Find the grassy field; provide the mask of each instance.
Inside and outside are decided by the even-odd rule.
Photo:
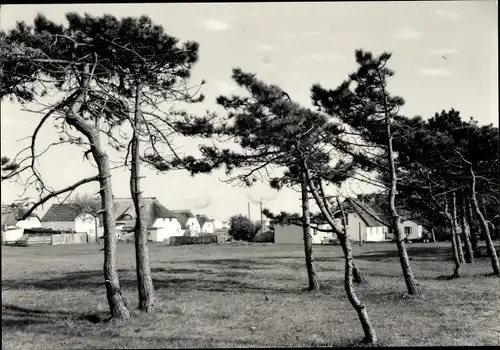
[[[339,246],[314,246],[322,291],[314,293],[304,291],[307,281],[302,246],[270,244],[171,246],[155,244],[150,246],[153,276],[157,295],[157,312],[153,315],[136,315],[129,323],[104,322],[107,308],[101,268],[103,262],[102,245],[76,245],[29,247],[2,247],[2,349],[123,348],[241,347],[354,346],[361,340],[362,334],[356,314],[347,300],[343,286],[344,263]],[[452,273],[451,250],[448,243],[408,245],[413,269],[420,284],[421,292],[418,297],[403,298],[404,287],[395,245],[387,243],[354,247],[355,259],[369,282],[356,288],[360,297],[366,304],[381,345],[393,346],[470,345],[500,345],[500,279],[487,275],[492,271],[486,257],[463,267],[463,278],[449,281],[444,277]],[[137,302],[133,245],[121,243],[118,247],[121,284],[130,309],[135,309]]]

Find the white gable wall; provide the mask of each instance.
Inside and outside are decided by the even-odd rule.
[[[213,222],[208,222],[208,221],[204,223],[203,227],[201,227],[200,232],[208,234],[213,234],[215,230],[215,227]]]
[[[156,228],[157,230],[154,241],[163,241],[168,239],[173,236],[178,236],[182,235],[181,223],[175,218],[159,218],[153,223],[152,227]]]
[[[189,230],[191,234],[191,235],[195,235],[200,232],[200,226],[198,221],[197,218],[189,218],[186,224],[186,230]]]
[[[403,232],[403,237],[409,239],[409,240],[420,239],[422,238],[422,226],[412,221],[408,220],[401,222],[401,224]],[[410,234],[406,234],[409,232],[410,230]]]
[[[96,237],[96,219],[98,225],[98,219],[93,216],[89,214],[85,213],[80,215],[75,219],[74,224],[74,230],[78,233],[86,233],[89,237],[94,238]]]
[[[1,232],[2,238],[2,243],[4,242],[9,243],[13,243],[21,239],[24,233],[24,229],[13,226],[8,226],[6,230]]]
[[[387,227],[381,226],[376,226],[374,227],[367,227],[366,229],[367,231],[366,236],[367,236],[366,241],[369,242],[378,242],[387,241],[386,237]]]

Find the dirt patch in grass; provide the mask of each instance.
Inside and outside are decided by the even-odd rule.
[[[343,284],[343,259],[338,246],[314,246],[321,287],[321,292],[309,293],[303,289],[308,285],[301,245],[215,245],[174,247],[152,243],[150,250],[153,277],[158,300],[155,314],[145,315],[135,312],[129,323],[109,322],[101,268],[103,258],[98,245],[74,245],[20,248],[2,246],[2,349],[34,348],[47,349],[88,348],[152,348],[357,346],[363,335],[356,314],[346,299]],[[432,244],[414,244],[409,247],[413,270],[420,284],[420,294],[414,298],[406,296],[395,246],[391,244],[368,244],[354,247],[355,261],[367,279],[367,283],[356,288],[369,313],[382,345],[392,346],[473,345],[500,345],[500,279],[486,276],[492,268],[485,257],[463,267],[463,278],[450,280],[437,279],[452,272],[449,243]],[[133,246],[121,243],[118,247],[121,286],[123,294],[131,309],[136,309],[137,299]]]

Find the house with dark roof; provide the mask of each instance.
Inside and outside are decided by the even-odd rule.
[[[390,225],[391,221],[391,217],[387,203],[387,194],[375,194],[371,195],[361,196],[357,198],[346,198],[342,204],[346,214],[346,227],[348,236],[352,241],[373,242],[390,241],[394,239],[393,231]],[[423,235],[423,226],[411,217],[410,213],[405,211],[400,211],[404,237],[410,240],[414,240],[421,239]],[[336,213],[335,217],[340,224],[340,213]]]
[[[44,215],[41,220],[42,227],[59,231],[67,231],[81,233],[86,233],[90,241],[95,240],[98,232],[99,222],[99,218],[92,215],[81,210],[80,207],[70,202],[59,204],[53,204]]]
[[[25,213],[25,208],[19,208],[15,206],[9,205],[1,205],[1,223],[2,243],[9,243],[18,241],[22,237],[24,233],[24,229],[35,228],[42,227],[39,217],[33,213],[29,215],[26,219],[22,220],[16,220],[20,217]]]
[[[173,214],[175,215],[181,226],[182,232],[184,234],[192,236],[197,236],[200,231],[201,227],[199,222],[195,215],[189,210],[172,210]]]
[[[57,230],[67,230],[87,233],[89,237],[97,238],[103,236],[102,219],[102,214],[97,217],[87,213],[83,213],[79,207],[70,202],[69,203],[57,204],[52,205],[42,219],[42,227],[51,228]],[[170,236],[181,235],[181,227],[175,215],[161,204],[153,197],[144,197],[145,214],[144,220],[148,229],[150,239],[154,241],[162,241],[169,238]],[[114,198],[114,212],[116,223],[117,236],[119,236],[124,233],[133,231],[136,216],[133,202],[131,198]]]
[[[215,233],[215,228],[214,221],[207,216],[205,215],[196,215],[200,228],[200,233],[211,234]]]
[[[178,236],[182,235],[182,227],[176,215],[165,207],[154,197],[144,197],[144,208],[145,210],[144,219],[148,232],[149,239],[156,242],[160,242],[168,239],[173,236]],[[134,204],[131,198],[115,198],[114,201],[116,225],[118,235],[129,232],[133,232],[135,224],[136,216]]]

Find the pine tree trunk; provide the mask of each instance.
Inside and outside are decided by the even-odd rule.
[[[147,243],[147,229],[145,219],[145,210],[143,197],[140,188],[140,161],[138,132],[140,123],[141,115],[140,105],[141,99],[141,94],[140,85],[138,85],[136,91],[136,102],[135,104],[133,132],[131,147],[131,165],[130,186],[131,194],[134,204],[136,218],[134,230],[135,240],[136,266],[139,300],[139,310],[148,313],[154,312],[155,296],[150,267]]]
[[[453,215],[449,213],[448,206],[448,201],[446,197],[445,198],[444,213],[445,221],[447,224],[447,226],[450,230],[450,234],[452,246],[452,250],[454,265],[454,270],[453,277],[456,278],[460,277],[461,269],[461,263],[458,252],[456,238],[455,229],[456,227],[453,222]]]
[[[371,344],[375,344],[377,340],[376,334],[370,321],[367,313],[365,307],[357,297],[353,287],[353,281],[354,267],[352,251],[352,247],[347,235],[345,213],[337,196],[337,202],[342,214],[342,232],[337,232],[337,236],[341,244],[345,257],[345,287],[346,293],[351,304],[358,314],[365,336],[363,342]]]
[[[308,289],[310,291],[314,291],[319,290],[320,286],[319,285],[317,274],[314,262],[315,261],[314,256],[312,243],[312,239],[310,229],[310,215],[308,195],[307,179],[302,171],[301,195],[302,193],[302,206],[303,238],[304,242],[305,258],[309,284]]]
[[[403,234],[400,219],[396,209],[395,200],[397,189],[397,180],[396,169],[392,145],[392,140],[389,117],[387,117],[386,125],[387,129],[388,145],[388,159],[390,167],[390,181],[391,185],[389,191],[389,206],[392,218],[392,226],[393,228],[401,266],[408,293],[408,294],[413,295],[417,293],[417,283],[412,271],[406,247],[403,238]]]
[[[352,248],[349,240],[348,240],[345,233],[338,237],[345,253],[345,289],[348,299],[353,307],[356,311],[364,332],[364,337],[363,342],[370,344],[375,344],[377,341],[377,337],[374,329],[371,323],[365,306],[358,298],[353,287],[353,263]]]
[[[433,243],[436,243],[435,233],[434,228],[431,228],[431,234]]]
[[[460,234],[458,228],[459,228],[457,220],[456,201],[456,195],[454,191],[452,194],[452,221],[453,229],[452,233],[455,237],[455,242],[458,255],[459,259],[462,264],[465,262],[463,249]]]
[[[451,233],[452,251],[453,255],[454,267],[453,277],[455,278],[459,278],[461,273],[461,262],[458,250],[456,238],[455,227],[453,223],[451,223]]]
[[[399,255],[400,262],[405,282],[407,288],[408,294],[413,295],[418,292],[417,287],[417,283],[415,278],[411,269],[410,262],[405,245],[404,241],[401,237],[403,234],[399,233],[399,236],[396,229],[395,231],[396,235],[396,243]],[[392,224],[399,226],[398,232],[402,232],[398,217],[396,224]]]
[[[104,265],[103,267],[107,298],[110,310],[111,316],[117,319],[130,319],[130,313],[128,309],[121,293],[117,268],[116,257],[116,227],[112,189],[111,174],[109,164],[109,160],[101,145],[98,129],[91,125],[83,118],[79,114],[81,106],[85,97],[85,92],[88,84],[89,68],[86,64],[84,68],[84,73],[82,81],[81,91],[70,108],[66,109],[66,122],[70,125],[74,127],[88,139],[91,149],[90,149],[97,166],[100,178],[100,185],[101,207],[103,211],[104,245]]]
[[[473,263],[474,259],[474,255],[472,247],[470,235],[470,231],[465,217],[465,206],[466,198],[464,192],[461,192],[460,201],[459,200],[460,206],[459,214],[460,216],[460,224],[464,235],[465,253],[465,263]]]
[[[328,223],[337,237],[342,247],[345,257],[346,262],[345,281],[345,287],[346,293],[351,304],[355,309],[358,314],[365,335],[364,342],[375,344],[377,340],[376,334],[371,324],[365,307],[356,296],[352,283],[353,281],[353,265],[352,248],[345,231],[345,226],[342,231],[337,227],[332,215],[327,201],[321,198],[310,175],[306,162],[302,163],[304,175],[311,192],[314,197],[317,204]]]
[[[479,220],[483,234],[484,235],[487,248],[488,255],[490,256],[493,274],[500,277],[500,265],[498,257],[491,237],[488,225],[485,218],[481,212],[477,199],[475,187],[476,183],[475,179],[475,175],[471,166],[470,171],[472,176],[471,197],[472,206],[475,212],[476,216]]]
[[[472,210],[471,200],[469,196],[466,199],[466,217],[470,231],[471,242],[473,251],[473,254],[474,258],[479,258],[480,254],[478,242],[478,237],[476,231],[475,233],[474,224]]]
[[[116,224],[114,214],[114,207],[111,180],[111,175],[107,155],[96,150],[92,152],[97,164],[101,178],[100,184],[101,186],[101,196],[102,208],[104,208],[103,216],[104,240],[104,273],[108,303],[109,305],[112,317],[122,319],[126,319],[130,318],[130,314],[121,293],[117,268],[116,247]]]

